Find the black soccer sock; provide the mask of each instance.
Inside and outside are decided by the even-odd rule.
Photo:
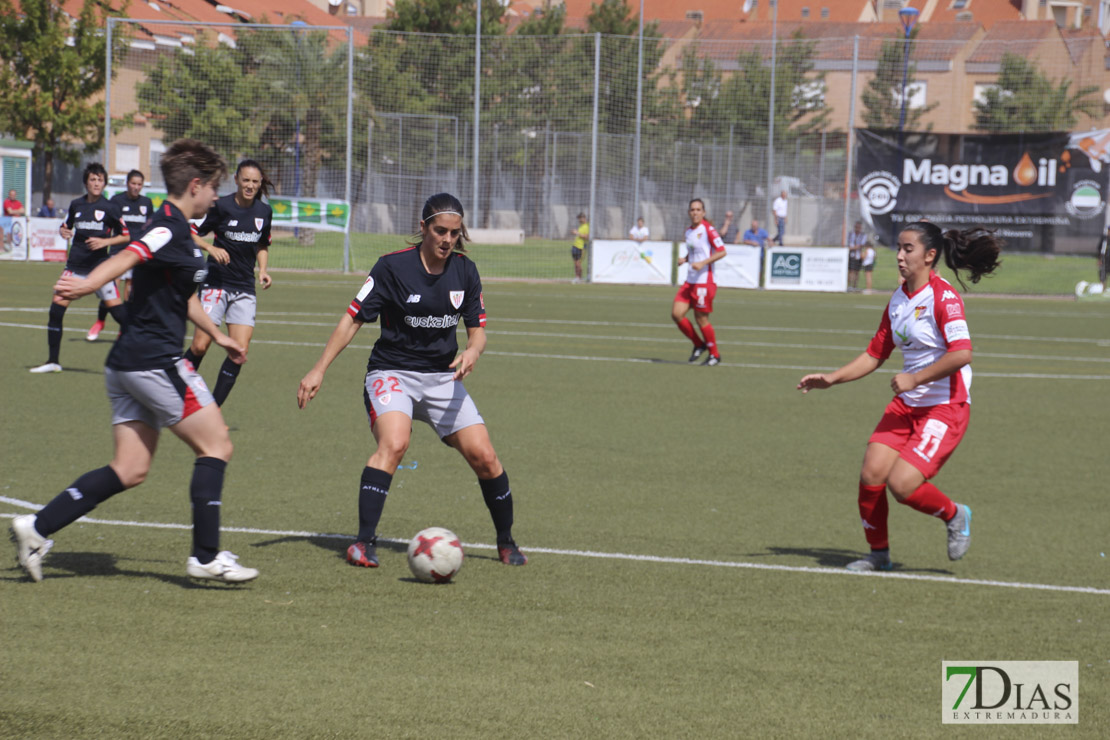
[[[492,479],[478,479],[484,500],[492,518],[497,534],[498,544],[504,544],[512,540],[511,530],[513,525],[513,505],[507,472],[503,471],[501,475]]]
[[[196,459],[190,486],[190,494],[193,516],[193,546],[192,555],[203,564],[213,561],[219,550],[220,511],[222,488],[227,462],[214,457],[200,457]]]
[[[113,469],[109,465],[86,473],[80,477],[68,488],[57,496],[36,514],[35,528],[42,535],[46,537],[70,524],[93,510],[98,505],[112,496],[124,490],[124,486]]]
[[[62,336],[63,317],[67,309],[67,307],[52,303],[49,310],[48,327],[48,351],[49,355],[48,362],[53,363],[58,363]]]
[[[226,358],[222,364],[213,393],[214,398],[217,404],[222,406],[234,385],[238,376],[242,366],[233,362],[230,358]]]
[[[98,305],[97,320],[101,322],[105,321],[106,318],[109,312],[109,309],[105,301],[101,300]]]
[[[358,503],[359,521],[359,529],[357,540],[361,542],[376,542],[376,528],[382,514],[393,476],[392,474],[370,467],[365,467],[361,477]]]
[[[197,355],[193,353],[191,346],[183,355],[183,358],[190,362],[195,370],[199,370],[200,365],[205,356],[204,354]]]
[[[120,328],[121,333],[126,327],[128,320],[128,312],[125,304],[120,304],[106,309],[111,314],[112,318],[116,321]]]

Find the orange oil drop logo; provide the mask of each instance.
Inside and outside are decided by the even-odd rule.
[[[1026,151],[1015,168],[1013,173],[1015,182],[1024,187],[1031,185],[1036,181],[1037,175],[1037,169]]]

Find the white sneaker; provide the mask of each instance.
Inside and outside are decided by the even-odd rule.
[[[888,571],[892,570],[893,565],[890,559],[889,552],[883,553],[872,551],[868,555],[861,559],[848,563],[845,567],[848,571],[859,572]]]
[[[38,374],[47,373],[55,373],[62,372],[62,367],[57,363],[48,362],[42,365],[31,368],[29,372]]]
[[[242,566],[237,563],[238,556],[228,551],[221,551],[212,561],[206,564],[202,564],[194,557],[190,557],[187,561],[187,572],[190,577],[201,579],[212,579],[227,583],[237,583],[249,581],[259,576],[259,570]]]
[[[42,582],[42,560],[52,547],[54,541],[41,536],[34,526],[37,516],[31,514],[14,517],[10,528],[12,541],[16,544],[18,561],[35,582]]]
[[[957,510],[955,515],[947,524],[947,549],[950,560],[959,560],[965,555],[970,545],[971,535],[970,526],[971,528],[972,511],[967,505],[957,504]]]

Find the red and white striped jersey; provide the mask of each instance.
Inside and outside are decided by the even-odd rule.
[[[879,327],[866,351],[873,357],[882,360],[888,359],[895,347],[901,349],[904,359],[903,373],[913,373],[936,362],[947,352],[972,349],[962,298],[946,280],[931,271],[929,282],[913,295],[907,293],[905,285],[896,290],[888,304]],[[917,407],[969,402],[972,371],[969,363],[948,377],[918,386],[899,395],[908,406]]]
[[[687,249],[687,264],[707,260],[715,251],[724,251],[724,243],[715,228],[707,220],[702,220],[698,225],[688,227],[685,233],[685,242]],[[700,270],[688,270],[686,282],[690,284],[715,284],[713,273],[714,264],[710,264]]]

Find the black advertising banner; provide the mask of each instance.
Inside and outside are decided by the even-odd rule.
[[[984,227],[993,229],[1006,240],[1008,250],[1072,254],[1095,253],[1106,224],[1106,197],[1110,175],[1110,129],[1077,133],[982,135],[911,133],[857,129],[857,166],[861,214],[883,243],[892,245],[902,224],[925,218],[944,228]]]

